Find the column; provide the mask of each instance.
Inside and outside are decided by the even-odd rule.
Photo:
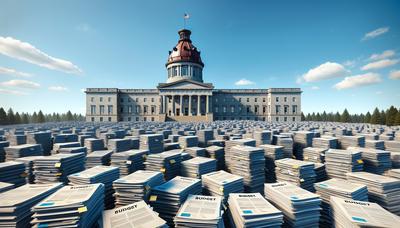
[[[209,95],[206,95],[206,114],[210,113],[209,112]]]
[[[199,95],[197,95],[197,115],[200,116],[201,115],[200,108],[200,100],[201,96]]]
[[[183,95],[178,96],[180,97],[180,114],[179,112],[180,116],[183,116]]]
[[[189,111],[188,115],[191,116],[192,116],[192,95],[189,95]]]
[[[172,116],[175,116],[176,113],[174,112],[176,111],[175,106],[175,95],[172,95],[172,110],[173,108],[172,112]]]

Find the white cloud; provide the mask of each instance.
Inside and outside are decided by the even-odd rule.
[[[26,88],[35,89],[40,87],[40,84],[31,81],[23,80],[11,80],[9,81],[1,82],[0,85],[5,86],[11,87],[15,87]]]
[[[50,86],[48,89],[51,91],[55,91],[60,92],[68,91],[68,88],[61,86]]]
[[[0,66],[0,74],[8,75],[12,76],[21,77],[31,77],[32,75],[33,74],[18,71],[14,69],[3,67]]]
[[[238,86],[243,86],[254,85],[255,83],[251,81],[244,78],[240,79],[239,81],[235,82],[235,85]]]
[[[340,82],[333,86],[338,90],[347,89],[352,88],[369,85],[378,83],[382,81],[380,75],[376,73],[367,73],[365,74],[352,76],[346,77]]]
[[[377,60],[385,59],[391,57],[395,55],[395,51],[391,50],[387,50],[379,54],[372,54],[369,59],[374,61]]]
[[[311,89],[314,90],[319,90],[321,88],[317,86],[312,86]]]
[[[365,40],[372,39],[378,36],[382,35],[387,32],[389,31],[389,27],[382,27],[372,31],[365,34],[362,40]]]
[[[14,90],[4,89],[0,88],[0,93],[3,94],[19,95],[28,95],[27,93],[20,91]]]
[[[400,79],[400,70],[393,70],[395,71],[391,71],[389,76],[390,78],[391,79],[395,79],[393,80],[398,79]]]
[[[349,73],[341,64],[332,62],[326,62],[310,70],[299,78],[297,79],[297,83],[306,82],[312,82],[333,78],[346,76]]]
[[[80,92],[85,93],[86,89],[83,88],[79,90],[82,91]]]
[[[28,43],[15,39],[11,37],[4,37],[0,36],[0,53],[9,57],[24,61],[43,67],[54,70],[62,71],[63,72],[73,74],[81,74],[82,70],[72,63],[66,60],[61,59],[53,57],[45,53]]]
[[[356,63],[356,61],[354,60],[348,60],[342,63],[342,65],[346,67],[353,67]]]
[[[363,71],[369,70],[373,70],[385,68],[396,64],[400,61],[397,59],[384,59],[382,60],[381,60],[369,63],[361,67],[361,70],[365,70]]]
[[[86,23],[81,23],[83,24],[78,24],[80,25],[76,26],[76,30],[83,32],[88,32],[93,30],[91,26],[90,25]]]

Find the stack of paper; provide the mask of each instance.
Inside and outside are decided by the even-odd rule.
[[[140,170],[144,169],[144,163],[146,156],[149,152],[146,150],[130,150],[125,152],[113,153],[111,156],[111,166],[119,167],[120,171],[120,175],[123,176],[130,174],[138,170]]]
[[[186,148],[183,150],[192,156],[190,157],[196,157],[200,156],[202,157],[206,157],[207,153],[207,152],[205,148],[197,147],[188,147],[190,148]]]
[[[182,162],[181,165],[181,175],[185,177],[200,178],[204,174],[216,171],[217,163],[215,159],[203,157],[196,157]]]
[[[0,141],[0,162],[4,162],[5,160],[5,150],[4,148],[9,146],[10,145],[8,141]]]
[[[174,150],[172,151],[168,151],[157,154],[150,154],[147,158],[145,164],[145,169],[151,171],[161,171],[164,175],[164,179],[169,180],[175,177],[180,174],[181,159],[181,155],[180,150]]]
[[[303,149],[303,160],[306,161],[322,163],[326,162],[325,161],[325,154],[328,149],[326,148],[312,147],[308,147]]]
[[[377,203],[389,211],[395,214],[400,215],[400,180],[395,178],[364,172],[359,172],[355,173],[347,173],[347,179],[351,182],[367,185],[368,191],[369,201]]]
[[[130,139],[110,139],[109,141],[108,139],[108,143],[107,147],[109,150],[113,150],[115,152],[120,152],[127,151],[131,149],[132,149],[132,140]]]
[[[217,146],[213,145],[205,148],[207,152],[208,157],[212,158],[217,160],[217,170],[221,170],[224,169],[225,165],[225,156],[224,147]]]
[[[111,161],[111,156],[113,153],[113,151],[111,150],[98,150],[100,151],[95,151],[87,155],[86,160],[85,166],[87,169],[96,166],[103,165],[107,166],[110,165]]]
[[[105,194],[104,198],[105,208],[109,209],[114,207],[114,196],[113,198],[114,190],[112,187],[112,183],[119,178],[119,171],[118,167],[102,166],[96,166],[85,170],[81,172],[72,174],[68,176],[69,181],[70,181],[69,185],[82,185],[99,183],[103,183],[105,190]]]
[[[271,131],[264,130],[262,131],[254,131],[252,136],[256,141],[256,145],[257,147],[261,145],[267,144],[271,144]]]
[[[39,156],[43,155],[43,151],[41,145],[39,144],[22,144],[24,145],[20,145],[7,147],[4,148],[6,155],[6,161],[13,161],[18,158],[30,156]]]
[[[138,202],[121,207],[109,210],[104,211],[102,219],[103,221],[103,228],[128,227],[134,228],[139,227],[148,228],[146,227],[159,228],[169,228],[165,221],[160,218],[157,213],[152,210],[143,200]]]
[[[54,143],[59,143],[74,142],[78,142],[78,135],[70,133],[60,133],[62,134],[55,135],[54,138]],[[71,132],[70,130],[69,132]]]
[[[338,139],[335,137],[328,136],[324,136],[320,138],[313,138],[313,142],[312,145],[313,147],[329,149],[337,149],[338,145]]]
[[[322,227],[330,227],[332,224],[330,212],[330,205],[331,207],[330,200],[331,196],[335,196],[343,198],[364,201],[368,201],[368,191],[366,185],[353,183],[349,181],[341,179],[334,178],[326,181],[320,182],[315,184],[316,193],[321,196],[322,202],[322,207],[321,218],[320,223]]]
[[[160,217],[167,221],[168,225],[172,226],[174,225],[173,220],[183,202],[186,200],[189,194],[201,194],[202,189],[201,186],[201,180],[197,179],[178,176],[161,185],[157,186],[152,189],[150,199],[149,197],[150,204],[156,212],[160,213]]]
[[[33,172],[33,162],[37,159],[45,157],[43,156],[27,156],[29,157],[24,157],[16,159],[17,162],[22,162],[25,164],[26,182],[27,183],[33,184],[35,179],[35,176]]]
[[[326,171],[326,165],[322,163],[314,163],[314,169],[316,176],[316,178],[315,182],[320,182],[325,180],[329,178],[328,177]]]
[[[29,184],[1,193],[0,194],[0,227],[19,227],[17,228],[31,227],[30,223],[32,214],[31,208],[42,200],[50,195],[62,187],[62,183],[55,183],[53,184],[35,184],[33,185]]]
[[[342,150],[336,149],[329,149],[325,155],[325,162],[327,174],[329,178],[337,178],[346,179],[346,172],[357,172],[363,170],[363,166],[362,155],[361,151]]]
[[[320,208],[321,200],[319,195],[312,193],[297,186],[291,184],[287,182],[279,182],[277,183],[265,184],[265,198],[274,204],[277,208],[283,212],[284,216],[284,227],[318,227],[320,217],[320,213],[321,207]]]
[[[282,212],[275,207],[269,202],[259,193],[230,193],[228,202],[229,204],[229,209],[228,213],[230,222],[232,227],[281,227],[283,222],[283,216]]]
[[[49,156],[45,156],[34,160],[33,163],[34,172],[33,173],[35,176],[35,183],[39,184],[48,183],[60,182],[67,183],[68,181],[67,176],[74,173],[84,170],[85,155],[82,153],[78,153],[74,154],[58,154]]]
[[[161,134],[147,134],[145,135],[140,135],[140,149],[144,150],[148,150],[150,154],[159,153],[163,151],[164,150],[163,139],[164,141],[164,136]]]
[[[199,146],[204,147],[208,146],[208,141],[213,140],[214,137],[213,134],[214,133],[212,129],[205,129],[203,130],[199,130],[197,133],[199,144]]]
[[[87,148],[88,152],[89,153],[94,151],[103,150],[105,149],[104,145],[104,141],[102,139],[88,138],[84,140],[84,146]]]
[[[390,156],[390,152],[388,151],[374,149],[364,148],[357,148],[349,147],[348,150],[361,151],[362,153],[362,159],[364,163],[364,171],[365,171],[378,174],[383,174],[384,172],[392,167],[391,157]]]
[[[87,152],[87,148],[85,147],[65,147],[67,148],[62,148],[58,149],[58,153],[84,153],[86,156]]]
[[[237,176],[222,170],[202,175],[202,183],[205,193],[214,196],[221,196],[225,203],[228,199],[228,195],[231,193],[242,193],[244,190],[243,177]]]
[[[386,140],[384,143],[385,146],[385,150],[393,152],[400,152],[400,141],[394,141]]]
[[[276,174],[278,182],[290,182],[297,186],[305,189],[309,191],[314,191],[313,185],[316,180],[316,175],[314,169],[314,163],[310,162],[302,161],[289,158],[284,158],[276,161]]]
[[[59,151],[63,148],[80,147],[80,143],[78,142],[67,142],[65,143],[55,143],[53,146],[53,151],[52,149],[51,154],[55,154],[59,153]]]
[[[5,192],[9,190],[14,188],[14,184],[4,182],[0,182],[0,193]]]
[[[253,139],[236,139],[232,140],[229,140],[225,142],[225,159],[226,169],[227,171],[231,171],[233,163],[232,158],[233,157],[232,152],[232,148],[237,145],[248,146],[255,147],[256,145],[256,141]]]
[[[25,172],[25,167],[24,163],[20,162],[11,161],[7,162],[0,163],[0,182],[5,182],[14,184],[17,187],[25,184],[26,182],[25,178],[27,175]]]
[[[184,149],[189,147],[193,147],[198,146],[199,143],[198,138],[197,136],[182,136],[180,137],[179,137],[178,141],[181,148]]]
[[[116,207],[123,206],[143,200],[147,202],[149,198],[151,190],[154,187],[162,184],[165,182],[163,176],[161,172],[149,171],[139,170],[131,174],[118,179],[113,182],[113,187],[115,191]]]
[[[51,132],[47,131],[45,132],[40,132],[28,133],[27,136],[27,144],[39,144],[41,145],[43,150],[43,154],[46,156],[50,155],[50,153],[52,146],[52,139]]]
[[[365,148],[369,148],[374,149],[383,150],[385,149],[384,142],[383,140],[365,140]]]
[[[331,201],[332,209],[333,221],[334,227],[342,228],[351,227],[390,227],[394,228],[399,226],[400,222],[400,218],[397,216],[387,211],[376,203],[365,202],[352,200],[349,200],[336,197],[332,197]]]
[[[25,144],[26,142],[26,135],[20,134],[11,134],[7,136],[7,140],[9,141],[11,146],[15,146]]]
[[[387,176],[395,178],[400,179],[400,169],[391,169],[385,172],[386,177]]]
[[[266,182],[269,183],[275,183],[276,181],[275,165],[275,161],[284,158],[283,150],[283,146],[272,145],[264,144],[266,145],[262,145],[258,146],[264,150],[265,164],[265,174]]]
[[[274,135],[273,138],[274,138],[274,142],[276,141],[275,145],[283,146],[284,157],[287,158],[292,158],[293,156],[293,145],[294,147],[293,139],[287,136],[283,135]]]
[[[92,184],[88,185],[66,186],[60,189],[48,197],[32,208],[34,214],[31,223],[34,227],[95,227],[95,223],[100,219],[104,206],[104,184]]]
[[[340,148],[342,149],[346,149],[349,147],[365,147],[365,137],[363,136],[348,136],[342,135],[344,136],[340,136],[339,139]]]
[[[392,168],[400,168],[400,152],[396,152],[390,151],[390,153],[392,164]]]
[[[294,141],[294,148],[295,157],[298,159],[303,160],[303,149],[312,146],[312,142],[314,135],[314,133],[309,131],[298,131],[294,133],[293,141]]]

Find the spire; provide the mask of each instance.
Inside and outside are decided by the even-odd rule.
[[[185,29],[183,29],[179,31],[178,32],[180,38],[179,41],[186,41],[191,42],[190,38],[191,32],[192,31]]]

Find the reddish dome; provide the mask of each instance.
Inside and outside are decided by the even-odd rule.
[[[168,60],[166,65],[173,63],[180,62],[190,62],[199,64],[202,66],[204,66],[200,56],[200,52],[197,49],[192,43],[190,39],[191,31],[189,30],[183,29],[178,32],[180,38],[177,45],[174,47],[172,51],[169,51],[169,55]]]

